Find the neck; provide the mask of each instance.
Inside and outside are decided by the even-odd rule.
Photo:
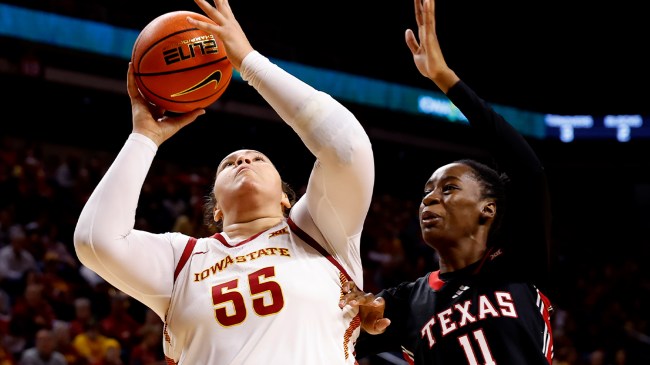
[[[223,232],[232,240],[239,241],[244,240],[258,233],[277,225],[282,221],[283,217],[264,217],[245,222],[237,222],[228,224],[224,224]]]
[[[468,240],[463,240],[455,245],[444,245],[444,248],[438,250],[440,271],[441,273],[450,272],[462,269],[480,260],[486,252],[486,242],[470,239]]]

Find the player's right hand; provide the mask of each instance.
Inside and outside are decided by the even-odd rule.
[[[159,146],[166,140],[172,136],[182,128],[195,120],[201,115],[205,113],[205,109],[199,109],[186,113],[172,116],[164,115],[165,111],[157,108],[146,100],[140,93],[136,84],[132,62],[129,62],[129,66],[127,80],[127,86],[128,94],[131,100],[133,124],[133,132],[144,135],[150,139]]]
[[[339,307],[343,308],[347,305],[359,308],[359,313],[361,320],[361,328],[369,334],[380,334],[384,332],[391,322],[389,318],[384,318],[385,302],[382,297],[378,297],[371,293],[367,293],[360,290],[351,280],[343,284],[342,288],[344,295],[339,303]]]

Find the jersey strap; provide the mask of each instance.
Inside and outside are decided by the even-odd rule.
[[[180,272],[185,265],[189,259],[197,242],[197,239],[193,237],[190,237],[187,242],[183,252],[174,272],[174,281],[175,281]]]
[[[288,217],[287,222],[292,231],[305,242],[320,253],[325,257],[344,275],[347,280],[351,280],[350,276],[340,263],[315,240],[305,232],[301,229]]]

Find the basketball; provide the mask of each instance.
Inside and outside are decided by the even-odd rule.
[[[227,56],[223,42],[215,36],[192,26],[186,19],[187,15],[206,22],[214,23],[211,19],[204,15],[189,11],[174,11],[158,16],[142,29],[135,41],[132,52],[132,59],[136,83],[143,97],[156,106],[170,112],[183,113],[199,108],[206,108],[220,98],[231,81],[233,68]]]

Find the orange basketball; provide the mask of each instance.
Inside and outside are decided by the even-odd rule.
[[[214,23],[211,19],[204,15],[188,11],[173,11],[157,17],[142,29],[133,46],[132,57],[136,83],[142,95],[154,105],[171,112],[182,113],[209,106],[217,100],[224,93],[232,78],[233,68],[228,58],[222,41],[215,36],[192,26],[185,18],[189,15],[196,19]]]

